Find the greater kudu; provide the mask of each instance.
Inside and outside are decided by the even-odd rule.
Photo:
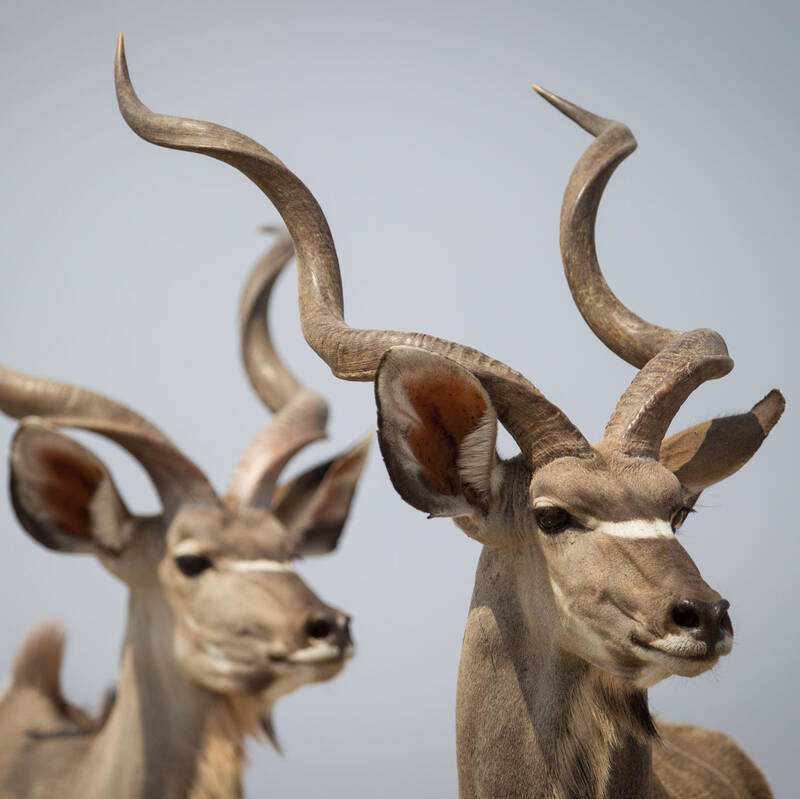
[[[733,366],[720,335],[708,329],[682,333],[657,327],[632,314],[612,294],[601,275],[594,247],[594,221],[603,190],[614,169],[636,146],[628,127],[596,116],[539,89],[543,96],[596,137],[573,171],[564,199],[561,239],[565,268],[575,301],[592,329],[613,351],[640,370],[619,401],[601,441],[592,447],[568,418],[519,373],[475,350],[427,335],[349,328],[344,321],[341,280],[333,241],[323,213],[308,189],[270,152],[242,134],[214,124],[154,114],[138,101],[131,85],[120,40],[116,76],[119,105],[129,125],[142,137],[159,145],[206,154],[235,166],[263,190],[287,223],[298,255],[300,310],[305,337],[339,378],[375,382],[381,448],[393,485],[406,501],[432,516],[450,516],[462,530],[483,544],[462,652],[457,701],[457,740],[460,788],[462,797],[618,798],[770,796],[764,777],[731,740],[721,734],[652,721],[646,689],[671,674],[694,676],[710,668],[731,649],[733,634],[726,601],[707,585],[675,536],[703,489],[737,471],[757,449],[783,412],[783,396],[773,390],[748,413],[709,421],[662,440],[679,406],[701,382],[726,374]],[[511,460],[500,460],[495,448],[498,418],[522,450]]]
[[[284,232],[251,275],[241,306],[242,354],[251,383],[260,397],[276,414],[242,456],[226,495],[220,499],[202,472],[148,421],[120,404],[80,388],[30,377],[0,366],[0,410],[22,420],[11,451],[11,495],[19,521],[38,542],[58,551],[91,552],[129,588],[128,620],[115,699],[102,720],[94,722],[63,699],[58,681],[65,634],[51,624],[31,633],[17,658],[10,689],[0,703],[0,796],[33,799],[144,799],[227,799],[240,795],[244,736],[262,728],[272,737],[271,708],[277,698],[304,684],[330,679],[340,671],[352,650],[347,616],[319,600],[292,567],[293,557],[331,551],[337,544],[367,453],[367,441],[277,487],[280,472],[295,452],[326,434],[327,406],[323,398],[301,386],[273,350],[265,314],[274,279],[293,254],[291,241]],[[55,430],[62,426],[96,432],[125,448],[146,470],[160,497],[164,512],[148,518],[129,513],[103,463],[79,443]]]

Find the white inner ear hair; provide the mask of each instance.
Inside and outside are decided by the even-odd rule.
[[[459,450],[457,462],[457,470],[461,479],[479,493],[486,500],[490,494],[490,480],[495,458],[495,445],[497,433],[497,419],[493,409],[490,405],[484,413],[475,429],[463,438]]]
[[[114,551],[118,551],[128,542],[122,538],[123,526],[128,514],[109,477],[107,475],[103,477],[89,503],[89,511],[92,524],[92,535],[101,544]]]

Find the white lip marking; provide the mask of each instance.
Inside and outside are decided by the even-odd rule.
[[[322,642],[297,651],[287,658],[288,662],[310,664],[330,661],[339,659],[344,655],[348,655],[352,653],[347,650],[343,650],[326,642]]]
[[[657,650],[676,657],[702,657],[708,655],[708,647],[706,643],[685,635],[680,635],[670,634],[654,641],[652,641],[648,644],[650,648]]]
[[[729,654],[732,650],[733,646],[733,637],[727,630],[723,630],[724,634],[722,639],[716,643],[715,650],[716,654],[721,656]]]
[[[221,649],[214,645],[209,643],[205,643],[203,648],[214,664],[222,673],[228,674],[234,671],[234,664],[226,658]]]
[[[293,572],[294,570],[290,562],[286,561],[279,561],[263,559],[257,560],[241,560],[227,561],[222,564],[224,568],[234,571],[243,572]]]

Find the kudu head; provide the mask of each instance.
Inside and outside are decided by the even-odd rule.
[[[201,471],[152,424],[123,405],[83,389],[33,377],[0,367],[0,410],[22,421],[11,450],[11,497],[19,520],[32,537],[49,548],[67,552],[91,552],[131,589],[129,636],[149,637],[154,651],[167,650],[188,679],[214,693],[272,699],[303,684],[327,679],[338,673],[352,650],[347,615],[322,602],[292,568],[293,558],[331,551],[337,544],[368,451],[366,442],[278,487],[278,476],[290,458],[308,443],[324,437],[327,412],[325,400],[301,386],[273,351],[266,321],[266,308],[274,279],[293,254],[290,238],[283,233],[250,277],[242,303],[242,343],[244,360],[253,388],[276,415],[244,453],[225,497],[219,497]],[[105,465],[88,449],[57,430],[60,426],[94,432],[122,446],[143,466],[156,488],[164,511],[152,517],[134,516],[126,507]]]
[[[206,154],[235,166],[264,191],[287,223],[298,257],[300,310],[305,338],[339,378],[375,382],[381,449],[394,487],[409,504],[433,516],[450,516],[467,534],[491,548],[505,551],[502,574],[491,575],[494,582],[513,586],[513,600],[535,628],[548,630],[557,647],[643,688],[671,674],[697,675],[731,650],[733,634],[725,600],[706,584],[675,536],[703,489],[736,471],[751,457],[782,413],[784,402],[778,390],[770,393],[749,412],[699,425],[663,440],[670,422],[688,395],[705,380],[721,377],[733,367],[722,338],[710,329],[685,333],[660,328],[637,317],[619,302],[603,280],[595,254],[594,223],[602,192],[614,169],[636,146],[627,126],[598,117],[540,89],[539,93],[596,138],[579,161],[569,181],[563,205],[561,243],[566,273],[575,301],[591,328],[613,351],[640,370],[619,401],[601,441],[592,447],[569,419],[518,372],[475,350],[427,335],[349,328],[344,321],[341,281],[334,245],[324,215],[307,187],[270,152],[242,134],[211,123],[153,114],[139,101],[131,86],[120,38],[116,67],[117,96],[125,121],[142,137],[159,145]],[[519,445],[520,455],[506,462],[497,456],[495,444],[498,420]]]

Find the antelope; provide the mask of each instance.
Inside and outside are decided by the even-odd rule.
[[[132,89],[121,38],[116,59],[116,91],[124,119],[139,136],[157,145],[209,155],[236,167],[261,189],[285,220],[297,253],[300,313],[305,339],[340,379],[375,382],[379,445],[392,483],[404,501],[434,517],[447,517],[482,546],[460,661],[456,713],[459,789],[462,799],[522,797],[659,799],[665,797],[769,797],[771,793],[761,772],[727,736],[693,727],[655,722],[648,709],[647,688],[671,675],[699,676],[732,650],[733,634],[728,602],[707,584],[675,536],[705,488],[734,473],[753,455],[782,414],[785,399],[773,389],[748,412],[699,424],[664,439],[678,408],[702,382],[726,375],[733,366],[722,337],[708,328],[683,332],[659,327],[636,316],[615,297],[602,276],[595,251],[594,224],[603,191],[615,168],[635,149],[636,141],[626,125],[599,117],[535,86],[538,93],[594,137],[569,179],[562,210],[561,251],[572,296],[590,328],[615,353],[639,370],[615,407],[601,440],[592,446],[570,420],[520,373],[476,350],[428,335],[350,328],[344,320],[341,278],[333,240],[322,209],[306,186],[269,151],[238,132],[210,123],[155,114],[142,104]],[[521,451],[505,461],[495,453],[498,420],[509,432]]]
[[[242,355],[253,389],[276,415],[244,452],[225,495],[219,497],[203,473],[156,426],[123,405],[84,389],[33,377],[0,366],[0,410],[22,420],[11,447],[11,497],[20,523],[37,542],[60,552],[90,552],[129,588],[128,616],[115,699],[98,722],[64,700],[58,683],[65,635],[57,625],[48,624],[30,634],[17,657],[10,688],[0,703],[0,797],[87,799],[158,797],[162,799],[227,799],[241,795],[244,736],[264,730],[272,739],[271,708],[279,697],[303,685],[327,680],[339,673],[352,651],[348,616],[320,600],[293,569],[292,558],[332,551],[337,545],[367,453],[368,442],[361,442],[338,457],[277,485],[283,466],[303,447],[325,436],[327,409],[325,399],[301,385],[274,351],[265,314],[274,279],[293,254],[291,240],[283,233],[250,276],[241,305]],[[62,427],[92,431],[120,445],[139,461],[154,485],[164,510],[153,516],[136,516],[127,509],[105,465],[85,447],[57,430]]]

